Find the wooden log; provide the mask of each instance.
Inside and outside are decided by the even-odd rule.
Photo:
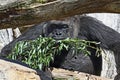
[[[52,74],[54,78],[54,79],[58,80],[56,79],[65,80],[111,80],[113,79],[109,79],[97,76],[85,73],[74,71],[75,72],[71,71],[62,69],[58,69],[54,68],[52,71]]]
[[[11,28],[19,27],[27,25],[36,24],[41,22],[50,20],[54,19],[58,19],[67,17],[80,14],[89,13],[96,13],[107,12],[116,13],[120,13],[120,9],[119,4],[120,6],[120,1],[118,0],[58,0],[44,4],[33,4],[28,6],[30,7],[18,8],[16,10],[16,6],[15,4],[18,4],[18,6],[24,3],[25,4],[29,3],[30,0],[16,0],[12,2],[5,5],[1,5],[0,10],[0,29],[4,28],[13,27]],[[1,0],[0,2],[1,4]],[[13,4],[14,3],[14,6]]]
[[[38,73],[34,70],[27,67],[23,66],[22,65],[11,62],[1,59],[0,60],[0,80],[52,80],[47,78],[41,79],[40,75],[38,75]],[[52,77],[53,75],[54,80],[59,80],[57,79],[64,80],[111,80],[113,79],[109,79],[101,77],[96,76],[89,74],[84,73],[75,71],[73,71],[75,72],[62,69],[59,69],[53,68],[52,73]],[[41,75],[44,75],[44,73],[42,74],[41,72]],[[46,76],[48,76],[47,73]]]
[[[35,70],[28,68],[18,64],[7,61],[0,59],[0,80],[41,80],[39,76]]]

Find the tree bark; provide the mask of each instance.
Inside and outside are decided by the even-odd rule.
[[[11,62],[0,59],[0,80],[41,80],[39,75],[38,75],[36,71],[31,69],[18,64],[12,63]]]
[[[70,71],[62,69],[58,69],[54,68],[52,71],[53,78],[56,80],[58,79],[62,80],[60,79],[65,80],[113,80],[111,79],[106,78],[93,75],[85,73],[74,71],[75,72],[71,71]]]
[[[12,63],[8,61],[1,59],[0,60],[0,80],[52,80],[47,78],[48,75],[44,75],[44,72],[43,75],[38,75],[38,73],[34,70],[24,66],[14,63]],[[110,79],[104,78],[92,75],[79,72],[75,71],[77,72],[74,72],[62,69],[55,69],[55,67],[52,71],[53,76],[56,80],[57,77],[57,79],[59,78],[61,80],[74,80],[72,79],[77,80],[112,80]]]
[[[30,4],[29,6],[25,7],[18,8],[18,6],[22,5],[26,5],[30,3],[30,0],[14,0],[12,1],[10,0],[11,2],[6,3],[5,5],[5,1],[3,5],[2,3],[0,7],[0,29],[4,28],[13,27],[11,28],[19,27],[27,25],[36,24],[41,22],[50,20],[55,19],[59,19],[75,15],[86,13],[100,13],[105,12],[116,13],[120,13],[120,1],[118,0],[59,0],[51,2],[44,4]],[[1,0],[0,2],[1,3]]]

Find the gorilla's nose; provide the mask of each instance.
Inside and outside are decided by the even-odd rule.
[[[55,34],[59,36],[63,34],[61,32],[57,32],[57,33]]]

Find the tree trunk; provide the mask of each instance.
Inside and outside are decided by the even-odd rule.
[[[108,51],[104,50],[103,52],[102,50],[102,60],[103,58],[102,72],[101,76],[103,77],[112,78],[113,79],[117,73],[116,74],[116,69],[115,64],[116,66],[114,56],[112,51]],[[120,14],[112,14],[108,13],[110,14],[106,13],[99,13],[97,14],[88,14],[88,15],[96,18],[104,23],[104,24],[117,31],[120,32]]]
[[[75,72],[71,71],[70,71],[62,69],[55,69],[55,68],[52,70],[52,74],[55,80],[59,79],[57,80],[61,79],[59,80],[111,80],[113,79],[109,79],[102,77],[96,76],[85,73],[74,71]]]
[[[1,29],[4,28],[13,27],[11,28],[19,27],[27,25],[39,23],[45,21],[47,21],[53,19],[58,19],[67,17],[72,16],[78,14],[88,13],[103,12],[107,12],[120,13],[120,9],[119,4],[120,6],[120,1],[118,0],[59,0],[44,4],[42,4],[42,5],[38,3],[39,4],[32,4],[26,7],[25,6],[30,3],[31,0],[11,0],[5,3],[5,1],[1,0],[3,1],[0,1],[1,4],[0,9],[0,23]],[[17,7],[21,5],[24,7]],[[4,4],[1,3],[4,2]]]
[[[29,68],[25,67],[24,66],[9,62],[10,61],[7,61],[0,59],[0,80],[41,80],[39,75],[38,75],[36,71]]]
[[[13,40],[13,32],[12,28],[7,28],[9,29],[4,29],[0,30],[0,53],[2,48]]]
[[[44,73],[40,73],[43,75],[38,75],[38,73],[34,70],[24,66],[14,63],[12,63],[8,61],[0,59],[0,80],[52,80],[47,78],[48,75],[44,75]],[[59,80],[57,79],[64,80],[74,80],[72,79],[77,80],[112,80],[110,79],[104,78],[88,74],[75,72],[70,71],[62,69],[55,69],[55,67],[52,71],[53,76],[55,80]]]

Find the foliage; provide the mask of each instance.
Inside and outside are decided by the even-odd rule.
[[[44,37],[40,37],[35,40],[31,40],[21,41],[17,43],[16,44],[14,48],[13,49],[11,54],[9,54],[7,58],[15,60],[19,60],[27,64],[32,68],[37,69],[41,69],[46,66],[47,67],[49,66],[50,62],[50,61],[54,61],[54,56],[59,54],[62,50],[63,48],[67,50],[72,49],[74,50],[76,54],[80,52],[78,51],[84,52],[86,56],[87,55],[90,55],[90,52],[86,49],[89,47],[97,49],[97,48],[90,46],[90,44],[95,44],[96,46],[96,42],[87,41],[78,39],[72,39],[68,38],[63,40],[59,40],[57,41],[51,38]]]

